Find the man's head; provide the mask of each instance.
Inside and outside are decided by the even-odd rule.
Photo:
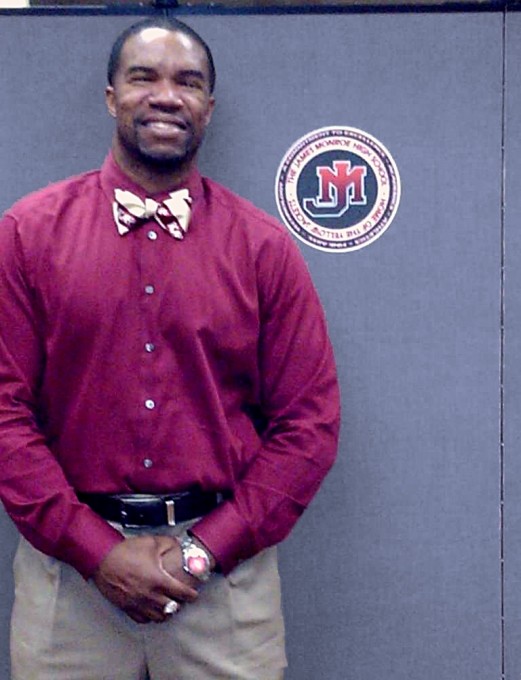
[[[187,25],[175,20],[161,19],[147,19],[128,28],[117,39],[112,49],[108,67],[107,106],[117,125],[113,148],[116,159],[125,171],[139,181],[148,176],[158,177],[171,175],[181,180],[192,166],[213,111],[214,101],[212,94],[215,78],[215,72],[211,53],[205,42]]]
[[[183,33],[197,41],[204,50],[206,54],[209,75],[210,91],[212,94],[215,86],[216,74],[212,52],[207,44],[196,31],[186,24],[176,19],[164,18],[149,18],[140,21],[132,25],[123,31],[116,39],[111,49],[107,69],[107,80],[109,85],[113,86],[114,76],[119,66],[122,48],[127,39],[147,28],[162,28],[168,31]]]

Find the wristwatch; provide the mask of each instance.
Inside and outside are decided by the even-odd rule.
[[[200,545],[196,544],[189,534],[185,534],[179,538],[182,552],[183,567],[184,571],[202,582],[206,582],[209,578],[211,574],[211,569],[210,558],[207,552]]]

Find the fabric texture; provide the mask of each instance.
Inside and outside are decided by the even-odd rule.
[[[171,237],[152,220],[120,238],[111,208],[116,187],[145,199],[144,191],[123,174],[109,155],[102,168],[48,187],[17,202],[0,220],[0,383],[0,497],[19,530],[39,550],[71,565],[87,579],[122,536],[76,497],[76,493],[169,493],[197,486],[206,491],[232,491],[232,498],[201,520],[192,529],[215,556],[225,575],[245,559],[284,539],[310,501],[335,458],[339,423],[339,398],[334,361],[322,308],[299,250],[283,227],[251,204],[194,171],[183,186],[192,198],[190,226],[182,241]],[[167,192],[151,197],[159,203],[168,198]]]
[[[275,549],[271,548],[241,565],[228,576],[214,575],[201,591],[198,601],[187,606],[163,624],[137,624],[103,598],[92,582],[84,580],[75,569],[38,551],[22,538],[15,559],[14,566],[16,594],[11,633],[12,680],[147,680],[209,680],[282,680],[286,661],[284,647],[284,627],[280,607],[280,588]],[[161,533],[178,534],[184,527],[162,529]],[[139,533],[126,531],[126,536]]]

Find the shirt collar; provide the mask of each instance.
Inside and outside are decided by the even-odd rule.
[[[114,190],[117,188],[130,191],[137,195],[143,200],[148,197],[160,202],[168,198],[169,192],[184,188],[188,189],[192,198],[192,213],[197,203],[203,192],[202,179],[199,171],[195,168],[191,171],[187,178],[180,184],[173,186],[167,190],[153,194],[149,194],[139,185],[126,175],[116,162],[111,150],[105,160],[101,168],[100,175],[101,186],[103,191],[112,204],[114,196]]]

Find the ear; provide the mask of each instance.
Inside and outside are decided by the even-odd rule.
[[[116,118],[116,106],[115,95],[113,86],[108,85],[105,90],[105,98],[108,111],[110,115],[114,118]]]
[[[210,123],[215,106],[215,98],[212,96],[210,96],[208,101],[208,105],[206,114],[205,119],[205,128]]]

